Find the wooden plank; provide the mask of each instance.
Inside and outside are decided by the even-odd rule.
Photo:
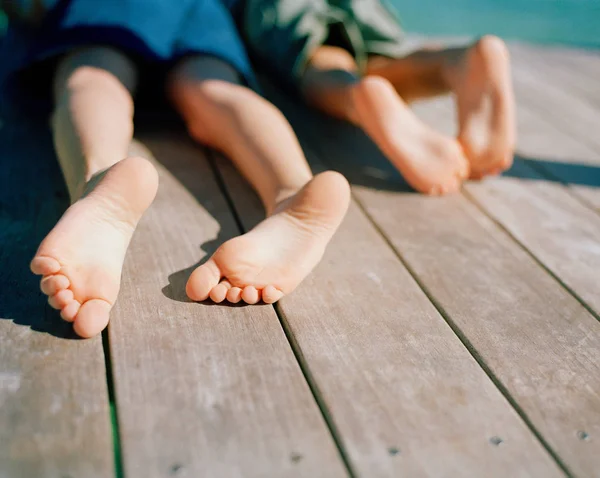
[[[362,134],[351,128],[312,117],[311,127],[318,133],[311,141],[321,157],[358,179],[354,190],[359,200],[387,237],[425,289],[488,371],[498,380],[498,384],[512,399],[514,404],[565,467],[576,475],[593,476],[600,465],[599,442],[590,438],[600,434],[600,391],[596,385],[600,374],[600,323],[522,249],[465,197],[429,198],[406,192],[398,181],[398,177]],[[377,174],[357,176],[355,172],[363,170]]]
[[[362,202],[435,301],[471,344],[477,353],[514,399],[518,406],[573,473],[583,476],[593,476],[600,464],[599,443],[581,439],[600,433],[600,391],[597,386],[600,373],[600,323],[577,301],[473,205],[460,195],[429,202],[411,195],[403,196],[390,192],[361,189],[357,193]]]
[[[281,300],[278,307],[284,321],[326,410],[356,476],[382,477],[411,476],[562,476],[560,470],[460,342],[395,255],[358,207],[352,202],[348,215],[321,263],[293,294]],[[218,160],[218,166],[233,202],[246,229],[251,228],[263,215],[260,203],[228,161]]]
[[[574,293],[600,316],[600,286],[597,279],[600,268],[600,217],[574,198],[562,184],[541,175],[532,167],[536,160],[517,158],[514,167],[501,178],[489,178],[481,182],[467,182],[464,189],[497,221],[505,228]],[[414,108],[421,118],[439,130],[453,134],[453,109],[448,99],[424,103]],[[528,153],[536,156],[536,142],[531,140],[531,131],[535,134],[538,130],[536,118],[521,118],[519,122],[519,151],[522,143],[529,147]]]
[[[532,106],[540,113],[549,117],[555,125],[583,143],[595,148],[600,148],[600,140],[597,136],[595,127],[600,120],[600,111],[586,99],[580,98],[570,92],[570,86],[559,83],[560,79],[551,75],[547,77],[540,75],[533,66],[530,66],[525,62],[515,64],[512,71],[516,89],[521,92],[522,96],[527,98],[527,103]]]
[[[513,63],[520,69],[525,68],[533,72],[545,82],[555,85],[564,85],[566,94],[573,95],[596,109],[600,108],[600,91],[597,77],[586,76],[583,65],[576,61],[572,62],[572,58],[577,55],[577,50],[559,50],[555,48],[536,46],[518,43],[514,44],[510,43],[509,47]],[[587,55],[585,65],[596,63],[599,67],[598,74],[600,74],[600,56]]]
[[[70,326],[46,305],[46,300],[39,290],[39,279],[29,272],[29,263],[41,241],[58,219],[67,205],[66,195],[45,122],[6,118],[0,132],[0,245],[0,263],[2,267],[0,282],[0,472],[1,478],[56,477],[91,477],[106,478],[114,476],[113,454],[108,395],[101,337],[85,341],[76,339]]]
[[[526,146],[520,139],[519,148],[527,147],[533,150],[550,150],[551,160],[542,162],[541,167],[544,172],[564,181],[577,196],[600,213],[600,147],[594,127],[600,120],[600,108],[591,101],[590,90],[597,90],[597,81],[581,75],[578,85],[587,84],[586,97],[576,98],[572,92],[574,81],[568,81],[565,77],[565,73],[558,73],[557,70],[565,70],[565,55],[559,56],[561,63],[551,55],[553,50],[540,50],[538,63],[546,64],[545,70],[532,69],[527,60],[519,55],[519,48],[513,48],[516,74],[516,93],[519,100],[520,114],[527,114],[531,117],[529,126],[538,130],[537,139]],[[577,74],[583,69],[578,65]],[[554,158],[561,158],[557,162]],[[540,84],[546,85],[540,88]]]
[[[596,82],[600,74],[600,52],[596,49],[584,49],[560,46],[544,47],[537,45],[530,45],[518,43],[517,45],[519,49],[525,49],[537,55],[567,72],[573,72],[577,77],[585,81],[589,81]]]
[[[514,177],[495,178],[479,183],[467,184],[466,189],[489,214],[504,227],[577,296],[595,311],[596,316],[600,318],[600,232],[600,217],[592,212],[554,183],[548,181],[525,165],[518,163],[513,170]]]
[[[598,276],[600,268],[600,223],[597,216],[565,193],[564,187],[543,177],[530,167],[533,162],[517,159],[514,167],[506,177],[489,179],[479,183],[466,183],[465,188],[488,213],[505,228],[539,260],[554,273],[563,284],[594,310],[597,319],[600,311]],[[546,137],[551,147],[573,147],[564,134],[546,135],[537,117],[524,118],[520,113],[519,130],[519,151],[524,143],[532,156],[539,157],[536,153],[543,142],[534,140],[531,136]],[[418,107],[418,113],[430,124],[448,133],[451,129],[451,109],[446,99]],[[586,341],[585,336],[562,342],[568,353],[571,348],[581,353],[579,340]],[[600,401],[596,398],[594,408],[586,410],[581,416],[600,413]],[[527,98],[523,96],[519,105],[527,104]],[[570,365],[577,368],[577,360]],[[599,449],[597,444],[594,453],[598,454]],[[598,394],[598,387],[594,387],[594,393]],[[542,170],[548,167],[544,161]],[[590,324],[590,330],[594,330],[594,326]]]
[[[293,355],[277,317],[271,306],[231,307],[191,303],[184,295],[185,282],[194,265],[223,241],[239,233],[235,222],[201,150],[182,134],[161,132],[148,132],[142,138],[152,154],[169,169],[160,166],[160,188],[157,198],[144,217],[133,239],[125,265],[123,286],[109,329],[125,476],[161,477],[166,476],[205,476],[244,477],[282,476],[331,477],[346,476],[346,472],[330,434]]]

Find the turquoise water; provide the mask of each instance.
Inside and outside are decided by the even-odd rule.
[[[405,29],[410,32],[433,35],[451,36],[476,35],[492,33],[507,39],[521,40],[539,43],[556,43],[600,48],[600,0],[389,0],[394,4],[400,15]]]
[[[424,34],[449,36],[478,35],[492,33],[508,39],[522,40],[540,43],[556,43],[600,48],[600,0],[390,0],[397,8],[403,21],[404,28],[410,32]],[[0,34],[5,27],[6,21],[0,10]]]

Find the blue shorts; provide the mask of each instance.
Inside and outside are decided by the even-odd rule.
[[[249,86],[256,86],[250,63],[232,17],[221,0],[60,0],[48,13],[42,26],[35,36],[21,65],[24,68],[81,47],[103,45],[110,46],[149,63],[171,63],[185,56],[197,54],[213,56],[231,65]]]

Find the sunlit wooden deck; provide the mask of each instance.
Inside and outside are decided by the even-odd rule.
[[[189,303],[183,288],[190,269],[225,240],[252,226],[263,215],[258,200],[226,160],[193,144],[178,127],[154,121],[140,125],[135,149],[157,161],[161,178],[159,195],[135,235],[126,262],[121,294],[105,339],[77,340],[45,302],[27,266],[39,242],[68,205],[46,125],[43,120],[3,117],[0,132],[0,264],[0,478],[187,477],[433,477],[600,476],[600,53],[513,44],[511,48],[518,107],[518,154],[514,168],[502,177],[466,185],[461,195],[433,199],[409,192],[395,172],[362,134],[350,127],[315,115],[269,88],[271,98],[287,113],[316,169],[335,168],[349,176],[355,193],[349,214],[318,269],[295,292],[275,306],[230,307]],[[417,113],[434,126],[453,133],[452,99],[446,98],[416,105]]]

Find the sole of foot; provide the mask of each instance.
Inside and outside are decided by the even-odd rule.
[[[472,179],[479,179],[487,175],[496,175],[512,166],[516,137],[515,103],[510,70],[510,59],[508,49],[502,40],[493,36],[485,36],[471,47],[456,61],[446,67],[447,80],[456,97],[459,126],[458,139],[469,161]]]
[[[230,240],[221,245],[208,261],[194,270],[187,283],[186,292],[193,301],[204,301],[209,298],[218,303],[225,301],[232,303],[244,302],[250,304],[275,302],[285,295],[291,293],[319,262],[331,238],[339,226],[348,208],[350,197],[349,184],[343,176],[335,172],[328,171],[317,175],[296,194],[280,204],[273,214],[246,234]]]
[[[48,297],[49,304],[60,312],[63,319],[73,323],[74,330],[81,337],[88,338],[99,334],[108,324],[110,311],[118,295],[122,268],[127,248],[139,220],[154,199],[158,185],[158,175],[151,163],[140,157],[131,157],[118,162],[100,175],[92,190],[70,206],[56,225],[43,241],[31,263],[31,272],[42,276],[41,289]]]
[[[441,195],[459,191],[463,181],[469,174],[469,167],[461,146],[455,138],[448,137],[434,130],[420,120],[400,97],[389,81],[381,77],[367,76],[356,85],[353,95],[359,122],[363,128],[414,189],[422,193],[433,195]]]

